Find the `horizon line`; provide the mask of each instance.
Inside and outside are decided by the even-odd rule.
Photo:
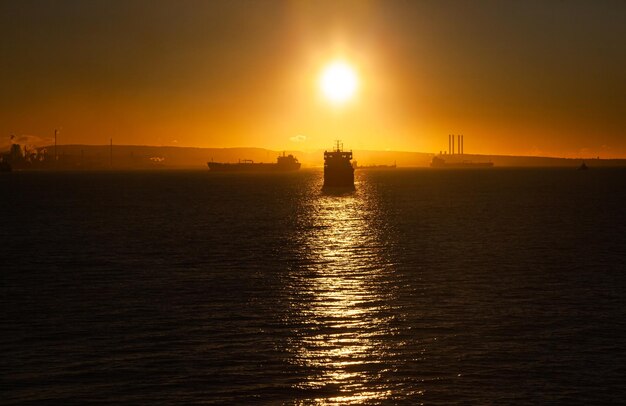
[[[187,146],[175,145],[157,145],[135,144],[87,144],[74,143],[70,144],[56,144],[57,148],[62,146],[81,147],[79,146],[90,147],[104,147],[108,148],[115,147],[137,147],[160,148],[201,149],[257,149],[280,153],[281,152],[295,152],[310,153],[327,150],[326,148],[318,148],[308,151],[301,149],[273,149],[264,147],[250,146],[212,147]],[[578,157],[549,156],[545,155],[522,155],[495,153],[476,153],[450,154],[444,153],[440,155],[451,156],[457,156],[461,155],[474,156],[511,157],[533,158],[556,159],[570,159],[575,160],[579,159],[596,160],[626,160],[626,157],[608,158],[600,158],[600,156]],[[427,152],[411,150],[399,150],[361,149],[351,149],[351,151],[387,153],[409,153],[436,156],[441,154],[435,152]],[[54,144],[33,147],[36,149],[54,147]],[[24,145],[26,144],[12,143],[11,145]]]

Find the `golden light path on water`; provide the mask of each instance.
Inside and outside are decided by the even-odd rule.
[[[396,348],[389,348],[389,337],[395,334],[394,322],[397,315],[391,305],[395,290],[387,275],[394,269],[385,254],[385,239],[381,232],[384,227],[376,219],[379,208],[366,192],[358,191],[338,195],[318,194],[312,198],[306,209],[308,226],[301,247],[306,257],[303,265],[294,271],[291,282],[294,295],[293,306],[297,308],[297,316],[305,326],[290,347],[296,362],[313,372],[305,382],[297,383],[297,387],[315,395],[308,399],[320,404],[358,404],[390,398],[393,388],[384,386],[384,376],[395,372],[390,369]]]

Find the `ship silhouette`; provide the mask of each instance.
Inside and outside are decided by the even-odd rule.
[[[371,165],[359,165],[358,166],[357,161],[353,161],[353,166],[355,170],[371,170],[369,169],[377,170],[396,169],[397,166],[395,161],[393,165],[376,165],[378,164]]]
[[[277,163],[255,163],[251,160],[242,160],[237,163],[232,163],[208,162],[207,165],[211,171],[222,172],[285,172],[296,171],[300,169],[301,165],[296,157],[291,154],[287,155],[283,152],[282,156],[277,157]]]
[[[490,168],[494,166],[493,162],[482,162],[462,161],[458,161],[448,162],[441,157],[434,156],[430,165],[431,168]]]
[[[323,187],[326,191],[330,188],[337,188],[354,189],[354,169],[351,163],[352,155],[352,151],[343,151],[343,145],[340,141],[336,141],[335,148],[331,151],[324,151],[324,183]]]

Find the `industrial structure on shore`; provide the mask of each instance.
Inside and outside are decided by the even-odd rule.
[[[494,166],[493,162],[475,162],[465,159],[464,158],[464,135],[457,135],[456,152],[455,151],[455,135],[449,135],[448,138],[449,145],[448,146],[448,150],[445,154],[441,150],[438,156],[434,156],[430,165],[431,168],[490,168]]]

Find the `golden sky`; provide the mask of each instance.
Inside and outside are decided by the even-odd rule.
[[[107,144],[112,136],[116,144],[167,145],[210,147],[243,146],[303,150],[331,147],[335,138],[341,138],[347,148],[436,152],[447,149],[447,134],[464,134],[466,153],[620,157],[626,157],[626,2],[619,1],[376,1],[119,1],[111,0],[69,1],[23,0],[0,2],[0,96],[0,138],[23,134],[49,140],[58,127],[62,143]],[[351,65],[359,77],[357,95],[339,107],[322,97],[318,77],[329,62],[340,59]]]

